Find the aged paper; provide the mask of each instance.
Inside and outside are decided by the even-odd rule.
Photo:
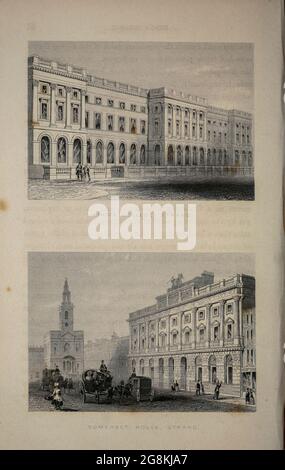
[[[225,1],[219,0],[188,1],[122,2],[109,1],[49,2],[1,1],[1,126],[2,132],[1,181],[2,263],[1,278],[1,377],[0,446],[4,449],[101,449],[139,448],[220,449],[281,449],[283,423],[282,328],[282,118],[280,93],[282,80],[281,2],[260,0]],[[144,205],[155,202],[173,207],[174,215],[178,213],[177,205],[196,207],[196,242],[186,251],[178,249],[182,216],[175,221],[174,236],[143,239]],[[94,203],[103,204],[108,214],[103,223],[111,227],[112,198],[119,187],[120,204],[135,204],[133,226],[141,222],[135,236],[128,239],[119,227],[120,236],[92,239],[90,225],[97,209],[90,209]],[[141,375],[150,384],[148,402],[130,399]],[[164,99],[164,133],[159,134],[159,107]],[[111,341],[122,349],[106,365]],[[65,385],[49,380],[59,365]],[[110,396],[109,367],[114,383],[113,397],[103,397],[106,390]],[[43,364],[48,373],[40,378],[38,364]],[[105,384],[97,394],[99,371]],[[91,405],[85,398],[89,394],[99,402]],[[126,383],[134,385],[129,398]],[[93,390],[88,382],[96,381]]]

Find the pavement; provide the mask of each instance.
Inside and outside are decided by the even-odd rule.
[[[210,180],[206,178],[166,180],[162,179],[150,180],[135,180],[114,178],[107,180],[92,180],[92,182],[72,180],[50,180],[36,179],[28,181],[28,193],[29,199],[82,199],[87,200],[100,198],[103,199],[108,199],[113,195],[119,195],[122,199],[171,200],[254,200],[254,185],[252,180],[241,179],[237,177],[230,179],[224,177],[223,179]]]
[[[131,399],[124,399],[120,404],[118,400],[109,403],[102,400],[102,403],[88,402],[83,404],[79,393],[74,391],[63,394],[64,405],[61,412],[68,411],[72,412],[85,411],[96,411],[100,412],[105,411],[152,412],[186,412],[184,411],[215,412],[251,412],[255,411],[256,407],[252,405],[245,405],[244,399],[233,397],[222,396],[218,401],[213,399],[212,395],[196,396],[189,392],[178,392],[156,391],[154,402],[146,401],[138,403]],[[44,398],[49,392],[41,391],[38,386],[31,386],[29,392],[29,411],[48,411],[55,412],[54,406],[49,401]]]

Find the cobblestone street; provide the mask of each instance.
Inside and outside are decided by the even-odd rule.
[[[98,404],[93,402],[83,404],[80,397],[79,393],[72,391],[73,392],[63,394],[64,404],[62,411],[96,411],[100,412],[105,411],[131,411],[136,412],[140,411],[151,412],[149,411],[158,412],[179,411],[183,412],[188,411],[202,411],[250,412],[255,411],[255,406],[249,405],[246,406],[243,399],[222,396],[219,401],[213,400],[212,395],[206,395],[198,397],[188,392],[179,392],[175,393],[169,392],[156,392],[156,399],[152,402],[148,401],[137,403],[126,398],[122,403],[115,401],[111,403],[103,402]],[[40,390],[38,388],[32,387],[29,394],[29,411],[55,411],[52,403],[44,398],[48,393]]]
[[[251,180],[235,179],[230,179],[211,180],[203,178],[196,178],[195,180],[163,181],[159,180],[153,181],[135,181],[114,179],[106,181],[93,181],[89,182],[72,180],[68,181],[50,181],[37,179],[28,181],[28,191],[29,199],[83,199],[87,200],[92,199],[107,199],[114,195],[118,195],[122,198],[126,199],[185,200],[250,200],[254,200],[254,186]]]

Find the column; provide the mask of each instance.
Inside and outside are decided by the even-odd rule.
[[[69,128],[71,127],[71,93],[72,89],[71,87],[67,87],[66,90],[66,127]]]
[[[82,164],[85,165],[87,161],[87,144],[83,142],[82,145]]]
[[[182,325],[183,313],[182,311],[179,315],[179,340],[178,349],[181,350],[182,348]]]
[[[173,125],[172,130],[172,137],[175,137],[176,135],[176,110],[174,104],[172,107],[172,127]]]
[[[51,126],[54,126],[56,122],[56,84],[51,84],[51,107],[50,118],[50,122]]]
[[[206,307],[206,313],[207,331],[207,336],[206,347],[210,347],[211,337],[211,321],[210,314],[211,304],[208,304]]]
[[[37,123],[38,121],[38,89],[39,81],[37,80],[33,80],[33,102],[32,119],[32,123]]]
[[[170,316],[168,316],[166,322],[166,331],[167,337],[166,348],[168,352],[170,348]]]
[[[85,100],[86,92],[85,90],[81,90],[81,129],[84,129],[85,127]]]
[[[149,322],[150,321],[146,320],[145,329],[145,352],[147,353],[149,349]]]
[[[235,345],[239,345],[240,341],[240,335],[239,337],[240,328],[239,323],[240,325],[239,298],[241,297],[237,296],[235,297],[234,298],[234,343]]]
[[[56,141],[52,141],[51,146],[51,167],[56,167],[57,161],[57,143]]]
[[[193,123],[192,118],[193,120],[192,113],[193,111],[190,107],[189,110],[189,136],[191,140],[193,136],[192,135],[192,121]],[[192,157],[192,151],[191,153],[191,159]]]
[[[224,325],[225,321],[224,314],[225,301],[223,299],[220,303],[220,340],[219,342],[221,347],[225,346],[224,345]]]
[[[156,320],[155,325],[156,336],[155,337],[155,344],[156,342],[155,347],[156,351],[158,351],[159,347],[159,322],[160,321]]]
[[[197,334],[197,330],[196,325],[197,327],[196,320],[197,320],[196,318],[197,308],[193,308],[192,310],[192,314],[193,322],[192,321],[193,327],[193,341],[194,349],[196,348]]]

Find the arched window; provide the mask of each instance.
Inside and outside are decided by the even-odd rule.
[[[201,147],[199,152],[200,154],[200,165],[204,165],[205,163],[204,152],[204,148]]]
[[[248,166],[251,167],[252,165],[252,152],[248,152]]]
[[[154,164],[159,166],[161,162],[160,161],[160,145],[156,144],[158,145],[155,145],[154,154]]]
[[[125,144],[123,143],[121,143],[119,149],[119,162],[120,164],[124,164],[125,162]]]
[[[174,381],[174,361],[173,357],[170,357],[168,362],[169,372],[169,387],[171,387],[173,385]]]
[[[221,165],[222,165],[222,150],[220,149],[219,151],[218,164]]]
[[[73,145],[73,162],[76,163],[81,163],[81,155],[82,151],[81,148],[82,148],[81,144],[81,140],[79,139],[75,139]]]
[[[142,145],[140,151],[140,164],[144,165],[146,163],[145,152],[145,147],[146,146]]]
[[[41,138],[41,162],[44,163],[49,163],[50,161],[50,139],[46,136],[45,136]]]
[[[237,150],[235,150],[235,165],[239,165],[239,151]]]
[[[60,137],[57,142],[57,159],[58,163],[66,163],[67,161],[67,156],[66,147],[67,149],[66,143],[66,139],[62,137]]]
[[[69,319],[68,318],[68,311],[65,311],[65,320]]]
[[[170,145],[168,147],[167,157],[167,161],[168,165],[173,165],[174,163],[174,152],[173,147],[174,146]]]
[[[194,166],[197,165],[197,149],[195,146],[193,149],[193,164]]]
[[[213,355],[212,354],[209,358],[209,382],[212,383],[216,383],[217,378],[217,374],[216,357]]]
[[[187,367],[187,361],[186,357],[182,357],[180,363],[180,388],[185,391],[186,387]]]
[[[233,382],[233,360],[231,354],[228,354],[225,358],[225,380],[227,384],[232,384]]]
[[[107,163],[109,164],[113,164],[114,162],[114,144],[111,142],[110,141],[107,147]]]
[[[103,163],[103,146],[102,142],[99,141],[96,146],[96,163]]]
[[[212,165],[216,165],[216,150],[214,147],[213,152],[213,154]]]
[[[87,164],[91,164],[92,156],[92,145],[90,140],[87,140]]]
[[[130,164],[136,164],[136,145],[134,144],[132,144],[130,150]]]
[[[212,150],[208,149],[207,154],[207,165],[210,166],[211,164],[211,151]]]
[[[177,165],[180,165],[178,166],[182,165],[183,161],[182,163],[182,159],[183,153],[182,155],[182,150],[181,146],[178,146],[177,149]]]
[[[185,165],[189,165],[190,163],[190,150],[189,146],[186,146],[185,149]]]
[[[201,356],[197,356],[195,359],[195,380],[198,381],[202,381],[203,370],[202,369],[202,360]]]

